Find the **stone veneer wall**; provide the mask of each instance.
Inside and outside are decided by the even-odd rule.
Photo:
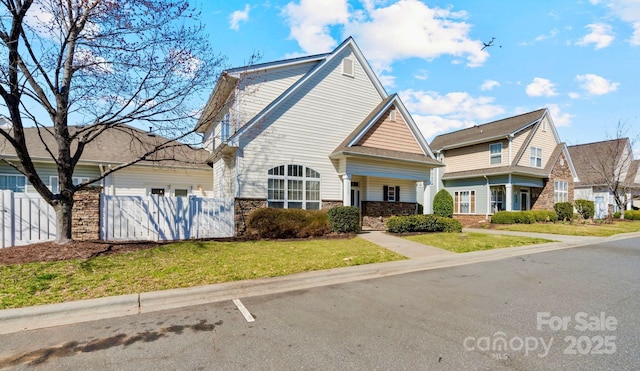
[[[257,209],[267,207],[267,200],[258,198],[236,198],[235,201],[234,211],[235,233],[236,236],[244,236],[246,232],[246,222],[247,218],[251,213]]]
[[[456,214],[452,216],[454,217],[453,218],[459,221],[463,226],[464,227],[468,227],[483,223],[486,223],[490,221],[490,218],[488,221],[486,215],[472,214],[471,215],[467,214]]]
[[[568,162],[564,156],[564,154],[561,154],[558,159],[553,168],[549,179],[545,181],[543,188],[537,188],[532,193],[531,208],[533,210],[554,210],[554,180],[560,180],[568,182],[568,202],[574,202],[574,182]]]
[[[322,210],[327,210],[335,207],[339,207],[343,206],[343,201],[341,200],[322,200]]]
[[[98,240],[100,237],[100,195],[102,191],[102,187],[89,187],[78,191],[74,195],[74,203],[72,211],[72,239],[83,241],[90,240]]]
[[[390,216],[394,216],[411,215],[416,214],[417,207],[417,203],[397,202],[371,201],[362,201],[362,225],[363,229],[376,230],[386,230],[386,223]]]

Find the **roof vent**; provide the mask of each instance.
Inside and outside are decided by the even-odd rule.
[[[151,125],[149,128],[149,132],[148,130],[147,135],[150,137],[154,137],[156,136],[154,132],[153,134],[153,128]]]

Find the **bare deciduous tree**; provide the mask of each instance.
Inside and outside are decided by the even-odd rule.
[[[193,98],[201,92],[207,94],[223,59],[212,52],[197,12],[184,0],[0,0],[0,88],[1,104],[11,120],[11,128],[0,128],[0,135],[16,152],[19,162],[0,159],[24,175],[37,192],[56,210],[57,242],[63,243],[71,240],[71,214],[74,192],[107,176],[111,173],[144,160],[160,161],[172,159],[156,155],[188,139],[193,139],[199,100]],[[144,149],[135,160],[113,167],[99,176],[81,184],[73,184],[72,175],[85,147],[108,130],[121,130],[136,123],[154,127],[156,132],[172,140],[164,140]],[[54,136],[55,146],[41,140],[56,166],[59,182],[58,193],[54,194],[38,174],[25,140],[25,130],[29,127],[37,127],[41,138]]]

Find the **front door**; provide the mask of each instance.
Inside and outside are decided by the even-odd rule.
[[[360,188],[357,186],[352,186],[351,189],[351,206],[354,206],[360,208]]]
[[[521,201],[520,205],[521,211],[525,211],[530,209],[529,193],[528,190],[521,190]]]

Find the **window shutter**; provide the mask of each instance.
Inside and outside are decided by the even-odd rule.
[[[399,202],[400,200],[400,187],[398,186],[395,187],[396,201]]]
[[[384,185],[386,186],[383,186],[383,201],[388,201],[388,186]]]

